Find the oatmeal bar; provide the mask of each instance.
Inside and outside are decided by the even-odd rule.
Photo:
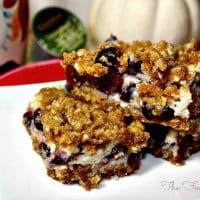
[[[144,128],[145,126],[145,130],[149,135],[148,146],[144,149],[146,153],[150,153],[158,157],[163,158],[169,161],[174,164],[179,165],[184,164],[186,159],[195,152],[200,151],[200,118],[195,119],[190,119],[190,126],[189,131],[184,131],[176,130],[170,127],[155,123],[149,123],[143,122]],[[96,91],[89,87],[83,86],[80,88],[77,87],[72,90],[70,94],[80,100],[88,102],[90,104],[101,104],[107,101],[106,95],[103,96],[101,92]],[[137,116],[137,112],[133,109],[129,107],[120,107],[125,111],[123,112],[129,113],[133,116]]]
[[[105,99],[100,102],[91,104],[85,101],[69,96],[63,88],[42,88],[28,107],[26,112],[23,117],[23,122],[29,133],[33,141],[33,146],[36,152],[40,154],[46,165],[49,176],[64,183],[78,183],[88,190],[97,187],[103,178],[109,178],[113,176],[123,176],[131,174],[136,171],[139,167],[142,156],[142,151],[147,145],[149,134],[144,131],[144,126],[140,122],[136,120],[125,110],[120,107],[119,103],[111,102]]]
[[[148,41],[136,41],[128,43],[111,38],[111,39],[101,44],[94,50],[90,52],[83,49],[69,53],[64,53],[61,64],[65,70],[66,74],[67,86],[69,91],[73,91],[75,87],[89,87],[99,91],[108,98],[117,102],[123,107],[129,106],[138,111],[139,116],[142,121],[149,123],[156,123],[171,127],[177,130],[182,130],[187,131],[189,128],[189,119],[198,117],[200,113],[200,102],[199,98],[200,94],[200,51],[198,51],[197,43],[193,40],[187,44],[175,46],[164,41],[157,43],[152,43]]]
[[[186,159],[190,157],[193,153],[200,151],[200,119],[196,119],[191,121],[191,125],[189,131],[186,132],[182,131],[178,131],[168,127],[158,124],[152,124],[146,123],[142,124],[145,126],[145,131],[149,132],[150,134],[150,138],[148,142],[148,146],[146,150],[146,153],[150,153],[157,157],[163,158],[169,161],[174,164],[179,165],[180,165],[184,164]]]

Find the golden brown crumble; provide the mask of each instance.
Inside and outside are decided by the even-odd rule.
[[[114,109],[113,105],[114,106],[120,107],[120,103],[119,103],[106,98],[108,97],[103,93],[99,92],[99,91],[84,85],[80,87],[74,87],[72,91],[71,90],[71,95],[75,98],[88,102],[90,104],[95,104],[95,106],[100,107],[103,105],[102,108],[110,109]],[[130,114],[136,119],[142,122],[153,123],[159,123],[165,126],[173,127],[176,130],[186,130],[186,132],[189,128],[189,122],[187,119],[183,119],[178,117],[174,117],[172,120],[168,121],[150,120],[145,119],[142,115],[140,111],[136,109],[134,109],[130,106],[126,106],[128,107],[123,107],[119,108],[124,110],[123,111],[126,115],[130,115]],[[163,91],[165,92],[160,93],[156,89],[152,90],[147,90],[150,88],[146,86],[143,92],[143,96],[147,92],[151,92],[153,97],[143,97],[147,103],[158,103],[161,105],[166,103],[166,98],[169,102],[171,100],[171,96],[176,94],[178,92],[176,86],[169,86]],[[154,113],[159,112],[159,110],[153,110]]]
[[[104,67],[102,64],[98,63],[94,63],[94,57],[91,56],[86,50],[82,49],[81,49],[76,52],[74,51],[70,54],[65,53],[64,52],[63,57],[65,57],[65,60],[62,60],[64,61],[60,63],[63,65],[72,65],[70,64],[76,62],[75,69],[76,67],[77,72],[81,75],[89,75],[97,77],[105,75],[108,71],[107,67]]]
[[[128,166],[121,164],[117,164],[117,163],[106,168],[102,171],[94,170],[91,165],[69,165],[64,169],[58,169],[48,168],[47,172],[49,176],[65,184],[72,184],[78,182],[87,190],[98,187],[100,182],[103,178],[107,178],[108,179],[114,176],[123,177],[121,176],[126,176],[133,173],[134,172],[139,168],[139,163],[135,162],[135,166]]]
[[[182,45],[175,46],[165,41],[161,41],[158,43],[153,43],[149,41],[136,41],[129,43],[121,41],[107,42],[102,43],[94,50],[90,52],[84,50],[80,50],[71,54],[64,53],[63,60],[61,63],[65,70],[67,70],[68,66],[73,66],[78,73],[79,77],[74,81],[82,84],[72,84],[73,87],[72,94],[80,98],[82,94],[78,94],[76,90],[76,86],[80,87],[80,85],[88,85],[105,92],[107,94],[112,94],[117,92],[121,95],[122,86],[126,83],[123,74],[127,72],[130,59],[135,62],[140,61],[141,63],[142,76],[139,83],[136,83],[136,95],[133,97],[134,105],[138,105],[142,106],[146,103],[152,111],[153,115],[159,116],[164,108],[170,107],[175,112],[175,116],[169,120],[151,120],[151,122],[155,122],[170,126],[179,130],[189,130],[189,121],[187,120],[191,115],[190,111],[197,110],[195,115],[199,115],[199,109],[195,109],[199,104],[197,96],[191,96],[190,86],[196,77],[200,75],[200,52],[197,47],[197,42],[193,39],[190,43]],[[116,77],[112,83],[110,91],[109,87],[105,91],[104,85],[99,87],[99,79],[91,79],[96,76],[95,72],[90,73],[90,78],[88,82],[88,76],[81,78],[85,74],[81,72],[96,65],[96,58],[107,48],[114,48],[116,53],[110,53],[110,56],[116,56],[117,62],[118,72],[112,72],[110,73],[115,73]],[[105,82],[106,87],[114,76],[108,74],[109,79],[102,78],[102,82]],[[122,74],[121,78],[123,84],[121,85],[119,76],[117,76],[117,73]],[[112,92],[112,87],[115,87],[116,82],[118,89],[114,88],[116,92]],[[106,72],[101,75],[98,73],[99,76],[105,77]],[[102,61],[100,65],[108,62]],[[77,69],[77,64],[81,70]],[[98,70],[94,66],[94,71]],[[183,112],[183,108],[188,111]],[[80,54],[79,51],[81,52],[81,56],[77,56]],[[149,120],[143,119],[144,122]],[[86,98],[85,94],[83,94],[84,98]],[[182,100],[182,104],[178,102]],[[81,66],[79,65],[81,61]],[[134,107],[133,109],[138,109]]]
[[[175,46],[165,41],[161,41],[158,43],[152,43],[149,41],[135,41],[131,43],[127,43],[122,41],[110,42],[105,42],[101,44],[94,50],[90,52],[86,50],[82,49],[72,53],[63,53],[63,59],[61,65],[66,69],[67,66],[71,66],[78,65],[76,69],[79,74],[82,75],[88,74],[92,76],[101,76],[105,75],[109,71],[106,71],[106,67],[99,63],[95,63],[95,59],[99,52],[103,49],[110,47],[114,47],[118,50],[120,55],[118,59],[120,64],[119,68],[121,73],[125,72],[128,66],[128,58],[132,57],[135,61],[140,60],[142,61],[142,68],[143,72],[149,75],[154,82],[154,84],[162,84],[177,82],[183,80],[190,81],[194,76],[195,72],[200,72],[200,53],[197,49],[197,42],[193,39],[189,44]],[[180,78],[177,81],[177,76]],[[193,69],[188,69],[189,67]]]
[[[94,102],[92,104],[85,101],[74,98],[66,94],[66,93],[63,89],[49,88],[43,88],[36,96],[36,100],[37,104],[34,103],[35,108],[37,106],[42,109],[42,114],[41,118],[47,143],[54,143],[61,147],[66,147],[69,145],[77,145],[81,143],[88,144],[87,149],[89,148],[90,150],[89,154],[93,154],[95,146],[106,144],[115,141],[133,147],[140,149],[146,145],[149,136],[144,130],[143,125],[138,121],[133,120],[128,126],[125,121],[125,117],[131,115],[116,103],[114,103],[106,99],[102,99],[102,102]]]

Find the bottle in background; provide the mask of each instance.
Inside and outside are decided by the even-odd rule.
[[[26,50],[27,37],[28,29],[29,11],[28,6],[28,0],[0,0],[0,26],[1,24],[0,33],[0,74],[4,74],[3,73],[20,65],[24,62]]]

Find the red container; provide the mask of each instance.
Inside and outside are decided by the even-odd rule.
[[[21,66],[18,68],[10,71],[0,76],[0,86],[5,86],[18,85],[27,84],[38,83],[56,81],[65,79],[65,74],[64,70],[60,65],[60,60],[58,59],[52,59],[54,60],[44,61],[40,62]]]

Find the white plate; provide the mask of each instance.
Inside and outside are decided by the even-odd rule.
[[[34,94],[42,87],[52,85],[64,84],[64,82],[38,84],[22,86],[0,87],[0,199],[5,200],[78,200],[83,199],[87,200],[106,199],[112,200],[124,199],[128,200],[141,199],[154,199],[195,200],[200,199],[200,153],[193,155],[187,162],[185,166],[177,167],[164,160],[155,158],[149,155],[142,161],[141,168],[137,173],[127,177],[103,181],[100,188],[91,190],[90,192],[85,191],[82,187],[76,184],[72,185],[64,185],[50,178],[46,174],[45,167],[41,159],[32,149],[31,140],[22,124],[22,116],[26,109],[28,102],[32,99]]]

